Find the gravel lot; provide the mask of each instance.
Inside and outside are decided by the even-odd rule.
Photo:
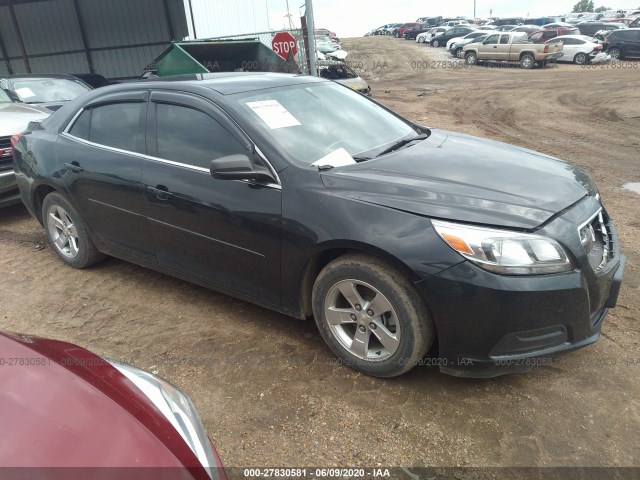
[[[46,245],[42,228],[19,206],[0,211],[0,248],[1,328],[75,342],[103,355],[155,370],[190,394],[225,464],[230,467],[263,466],[640,466],[640,418],[640,299],[640,196],[621,187],[628,182],[640,182],[640,64],[624,61],[625,68],[583,68],[569,64],[527,71],[516,68],[463,67],[444,51],[387,36],[345,40],[343,46],[374,90],[374,99],[423,124],[489,137],[535,149],[572,161],[587,169],[594,178],[617,225],[628,265],[618,308],[608,316],[600,342],[566,357],[554,367],[541,367],[528,374],[488,380],[469,380],[446,377],[433,368],[418,368],[401,378],[386,380],[371,379],[332,362],[331,353],[323,344],[313,322],[302,322],[115,259],[81,272],[65,267]]]

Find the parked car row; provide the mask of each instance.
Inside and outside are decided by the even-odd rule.
[[[439,26],[433,27],[424,22],[411,22],[392,28],[393,36],[407,40],[414,40],[421,44],[428,44],[433,47],[447,47],[455,58],[464,58],[464,50],[467,45],[474,43],[483,43],[487,45],[510,44],[515,38],[518,45],[528,43],[542,45],[542,48],[530,48],[533,62],[529,56],[523,56],[525,66],[530,67],[536,64],[543,65],[550,61],[558,61],[585,64],[591,62],[599,53],[606,53],[613,59],[640,58],[640,29],[613,22],[583,22],[575,26],[560,21],[543,25],[514,25],[503,21],[516,19],[503,19],[490,25],[478,26],[466,22],[453,26]],[[472,64],[483,60],[483,54],[477,57],[470,53],[468,63]],[[546,22],[554,17],[543,17]],[[501,33],[519,34],[501,36]],[[558,52],[556,46],[561,46],[562,52]]]

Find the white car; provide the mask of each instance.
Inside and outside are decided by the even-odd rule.
[[[490,31],[491,30],[496,30],[496,26],[494,25],[483,25],[478,27],[478,30]]]
[[[436,27],[426,32],[420,33],[416,38],[417,43],[429,43],[435,36],[443,33],[450,29],[450,27],[444,27]]]
[[[554,44],[563,43],[563,55],[556,60],[559,62],[568,62],[583,65],[587,63],[599,53],[601,53],[603,48],[594,38],[581,35],[564,35],[549,40],[546,44]]]
[[[481,36],[486,35],[486,32],[480,31],[475,31],[461,37],[456,37],[451,39],[447,42],[446,47],[449,50],[453,50],[457,44],[466,41],[464,40],[469,40],[474,39]]]

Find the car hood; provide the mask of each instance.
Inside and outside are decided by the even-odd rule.
[[[336,82],[344,85],[354,90],[362,92],[367,92],[369,89],[369,85],[360,77],[355,78],[341,79],[336,80]]]
[[[534,229],[585,196],[598,194],[589,177],[582,169],[546,155],[507,144],[442,130],[432,130],[431,136],[426,140],[383,157],[348,166],[323,171],[321,175],[326,188],[335,195],[435,218],[529,230]]]
[[[51,115],[52,111],[40,106],[17,103],[0,103],[0,136],[8,136],[23,132],[31,121],[39,121]]]

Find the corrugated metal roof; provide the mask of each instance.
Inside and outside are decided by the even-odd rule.
[[[27,73],[27,65],[23,58],[23,45],[32,73],[89,73],[91,64],[95,72],[110,78],[130,78],[139,76],[144,68],[173,40],[181,40],[189,34],[183,0],[0,0],[0,47],[4,47],[6,57],[0,48],[0,74],[7,75],[10,65],[14,74]],[[19,29],[15,29],[11,8]]]

